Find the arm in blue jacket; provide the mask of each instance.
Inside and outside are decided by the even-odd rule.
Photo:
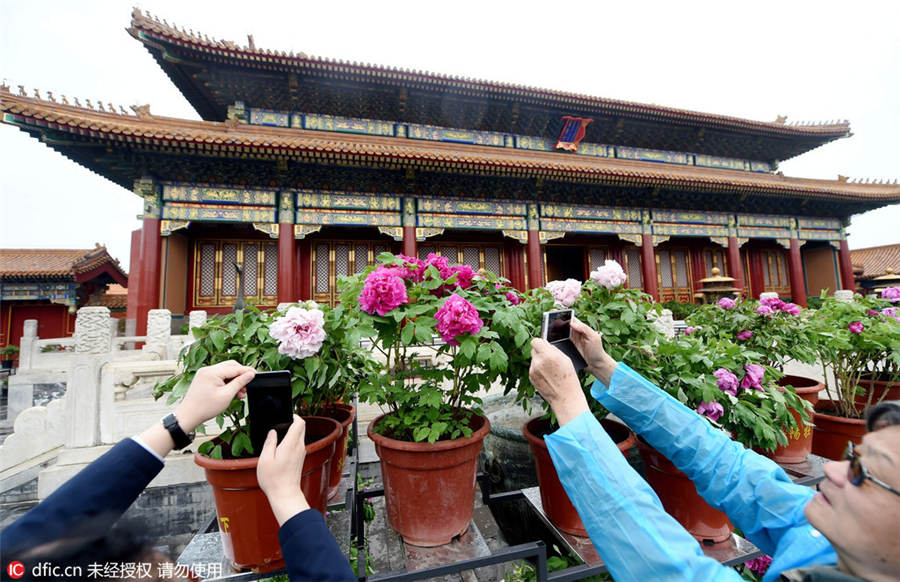
[[[592,387],[592,396],[670,460],[694,482],[700,495],[713,506],[725,512],[750,541],[774,559],[769,571],[773,574],[793,567],[836,563],[836,554],[826,539],[809,525],[802,511],[814,493],[810,488],[794,484],[777,464],[733,441],[698,415],[652,384],[624,364],[618,363],[608,388],[597,380]]]
[[[279,539],[289,576],[292,581],[341,582],[355,582],[357,579],[320,513],[314,509],[308,509],[293,516],[280,527]]]
[[[40,545],[62,538],[88,526],[92,533],[99,533],[112,526],[163,467],[163,463],[131,438],[122,441],[81,471],[44,500],[4,530],[0,536],[0,545],[6,558],[14,558],[16,553],[30,550]]]

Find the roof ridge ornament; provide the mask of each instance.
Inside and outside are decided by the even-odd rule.
[[[140,119],[145,119],[152,116],[150,112],[150,104],[145,104],[143,105],[131,105],[130,108],[134,111],[136,116]]]

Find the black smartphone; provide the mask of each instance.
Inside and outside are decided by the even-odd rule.
[[[577,372],[587,367],[586,363],[577,348],[571,340],[571,322],[574,316],[574,311],[569,309],[547,311],[543,314],[542,331],[542,338],[567,355],[572,362]]]
[[[252,381],[246,386],[249,411],[249,423],[251,444],[256,455],[260,454],[269,431],[275,428],[280,444],[293,420],[291,377],[290,371],[273,371],[271,372],[257,372]]]

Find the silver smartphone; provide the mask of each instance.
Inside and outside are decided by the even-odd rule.
[[[570,309],[562,309],[543,312],[542,333],[542,338],[568,356],[572,362],[577,372],[584,369],[587,365],[577,348],[571,340],[571,322],[574,317],[574,311]]]

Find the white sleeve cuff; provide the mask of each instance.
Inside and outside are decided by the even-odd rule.
[[[155,457],[161,462],[164,462],[164,460],[161,456],[142,440],[140,436],[136,435],[131,437],[134,441]]]

